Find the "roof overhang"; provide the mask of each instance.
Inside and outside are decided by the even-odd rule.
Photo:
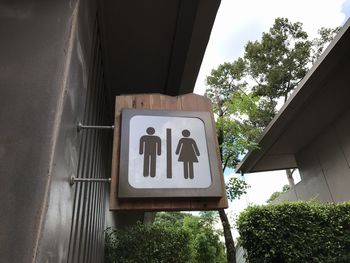
[[[298,167],[294,156],[302,149],[309,144],[345,111],[350,108],[350,20],[348,20],[335,38],[304,78],[285,104],[278,113],[265,130],[259,141],[259,148],[249,152],[235,169],[239,172],[248,173],[253,172],[277,170]]]
[[[107,87],[111,92],[112,97],[122,94],[151,93],[159,93],[169,95],[178,95],[192,92],[194,87],[218,8],[221,0],[130,0],[124,1],[104,0],[99,3],[99,19],[101,30],[101,41],[105,78]]]

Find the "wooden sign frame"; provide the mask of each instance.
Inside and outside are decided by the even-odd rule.
[[[169,110],[199,111],[210,112],[212,126],[215,130],[215,123],[212,112],[211,102],[205,97],[194,94],[190,94],[174,97],[157,94],[140,94],[138,95],[133,95],[117,96],[116,98],[114,135],[110,193],[110,210],[131,210],[154,211],[186,211],[213,210],[227,208],[228,204],[225,189],[219,152],[218,142],[215,139],[216,151],[219,162],[217,171],[219,171],[218,175],[221,179],[221,184],[223,195],[222,197],[213,199],[198,198],[194,197],[188,198],[144,198],[122,199],[118,198],[118,192],[120,148],[121,118],[121,111],[126,108],[133,109],[146,109]]]

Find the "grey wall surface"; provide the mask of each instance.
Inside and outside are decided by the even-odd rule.
[[[95,1],[13,1],[0,3],[0,124],[0,176],[1,180],[0,203],[0,262],[103,262],[103,235],[107,186],[99,184],[69,186],[69,176],[109,178],[111,134],[97,132],[77,132],[76,125],[79,120],[93,124],[111,125],[111,110],[105,100],[106,95],[96,20],[96,12]]]
[[[113,95],[133,92],[128,87],[109,81],[111,85],[107,90],[105,72],[115,69],[110,77],[117,80],[123,77],[136,82],[126,84],[142,92],[162,92],[175,95],[192,91],[220,0],[186,1],[172,0],[171,6],[160,1],[135,1],[139,10],[135,13],[135,6],[127,1],[109,1],[110,5],[105,13],[101,7],[106,1],[90,0],[10,0],[0,2],[0,183],[0,262],[103,262],[104,229],[106,225],[124,227],[138,221],[151,222],[155,214],[139,212],[108,212],[108,185],[101,183],[77,183],[73,186],[68,185],[71,176],[86,178],[110,178],[112,133],[107,131],[82,131],[78,133],[76,128],[78,120],[90,125],[113,125]],[[140,68],[144,76],[156,75],[155,83],[166,78],[169,85],[151,85],[147,82],[140,83],[134,72],[125,67],[140,49],[145,47],[143,59],[139,55],[130,68]],[[125,60],[123,64],[119,55],[108,67],[106,61],[110,54],[118,50],[114,44],[119,44],[128,51],[120,53]],[[106,24],[110,25],[106,32],[112,32],[119,26],[126,35],[108,34],[112,42],[100,42]],[[169,60],[161,64],[158,73],[153,69],[158,65],[147,62],[159,60],[158,52],[165,52]],[[129,40],[138,35],[142,36],[141,41],[135,41],[135,48],[130,47]],[[150,18],[146,20],[140,19],[139,14]],[[128,21],[131,31],[126,26],[124,21]],[[149,57],[150,52],[156,56]]]
[[[308,146],[296,155],[296,159],[298,164],[301,180],[295,187],[295,192],[291,191],[280,196],[277,200],[297,200],[295,199],[306,200],[315,199],[324,202],[342,202],[350,200],[350,122],[350,111],[347,110],[324,131]]]
[[[0,253],[2,262],[30,262],[34,259],[46,205],[48,186],[52,176],[52,166],[56,133],[57,129],[58,110],[60,106],[60,99],[65,88],[65,80],[63,76],[66,68],[68,42],[71,28],[71,21],[76,1],[15,1],[2,1],[0,7],[0,86],[0,175],[1,179],[0,204]]]
[[[112,114],[109,103],[108,93],[105,86],[104,73],[102,69],[102,61],[100,40],[94,2],[81,1],[72,35],[72,46],[66,88],[63,99],[63,105],[54,159],[51,185],[49,190],[48,205],[44,226],[38,248],[37,262],[102,262],[104,250],[104,236],[106,205],[105,201],[107,197],[108,184],[102,183],[77,183],[72,187],[67,184],[67,179],[71,176],[83,178],[110,178],[112,132],[104,130],[86,130],[77,132],[76,125],[78,121],[91,125],[111,125],[113,121]]]

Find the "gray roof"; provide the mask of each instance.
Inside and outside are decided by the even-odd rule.
[[[192,92],[194,87],[195,83],[205,51],[220,2],[220,0],[195,0],[191,1],[175,0],[168,1],[150,0],[145,1],[133,0],[116,1],[112,0],[100,1],[100,14],[99,19],[101,26],[101,45],[106,83],[113,101],[116,95],[125,94],[148,93],[160,93],[168,95],[178,95]]]

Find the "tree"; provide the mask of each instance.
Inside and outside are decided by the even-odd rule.
[[[182,227],[183,226],[183,222],[186,217],[192,216],[191,214],[182,212],[157,212],[155,218],[154,223],[157,224],[166,224],[166,225]]]
[[[248,42],[246,46],[243,60],[245,65],[246,76],[255,83],[250,88],[253,92],[253,94],[263,98],[268,101],[275,107],[281,98],[285,103],[292,90],[294,90],[302,79],[306,74],[310,67],[321,54],[325,46],[329,44],[339,30],[339,28],[334,29],[322,28],[318,31],[319,37],[309,41],[308,34],[304,31],[300,22],[292,23],[286,18],[276,18],[274,24],[267,33],[263,33],[260,41]],[[294,187],[294,181],[292,175],[293,171],[287,169],[286,174],[291,187]],[[271,114],[268,123],[272,120],[275,114]]]
[[[190,258],[189,252],[191,244],[191,237],[189,232],[181,227],[179,227],[163,224],[142,224],[141,223],[122,229],[107,229],[105,239],[105,261],[110,263],[121,262],[153,262],[166,263],[171,262],[175,263],[180,262],[189,262]]]
[[[220,240],[217,231],[213,230],[213,225],[210,224],[201,217],[192,216],[184,218],[183,227],[190,235],[190,244],[191,258],[190,263],[223,263],[225,259],[224,247]]]
[[[340,29],[340,27],[334,28],[335,29],[321,27],[318,31],[319,37],[314,39],[312,42],[313,43],[312,52],[312,58],[311,56],[312,62],[315,62],[317,58],[321,55],[325,48],[334,38],[339,31]]]
[[[218,218],[218,213],[217,215],[216,211],[202,211],[199,213],[200,217],[200,218],[203,223],[204,224],[213,227],[216,222],[217,224]]]
[[[188,213],[178,212],[165,212],[157,213],[154,224],[163,226],[172,227],[183,230],[189,235],[189,248],[188,250],[189,258],[187,262],[194,263],[206,263],[204,262],[213,263],[211,262],[223,263],[225,258],[224,246],[220,240],[218,231],[213,228],[216,220],[216,215],[214,211],[206,211],[200,213],[200,216],[196,216]]]
[[[268,33],[263,33],[262,37],[260,41],[248,42],[245,48],[244,61],[246,65],[247,75],[256,83],[251,87],[255,94],[273,100],[283,97],[285,102],[290,92],[294,89],[305,75],[308,70],[310,61],[310,56],[312,41],[308,40],[308,35],[302,28],[302,23],[291,23],[287,18],[277,18],[274,24],[270,29]]]
[[[243,155],[245,149],[255,147],[245,137],[239,136],[246,133],[241,132],[247,127],[232,117],[232,112],[237,105],[230,103],[233,93],[238,102],[241,102],[239,109],[243,108],[250,111],[252,103],[254,104],[244,90],[246,83],[237,81],[242,78],[245,67],[242,58],[233,63],[225,63],[216,69],[212,70],[211,75],[207,77],[207,83],[208,87],[206,91],[206,96],[212,101],[213,107],[213,111],[216,116],[216,126],[223,172],[229,167],[233,167],[238,163],[240,155]],[[223,229],[225,241],[227,260],[229,262],[236,262],[235,253],[235,246],[231,231],[230,222],[223,208],[218,210]],[[245,193],[247,186],[244,181],[234,178],[226,186],[229,201]],[[249,134],[255,138],[257,131],[251,129]]]
[[[246,191],[249,187],[249,185],[244,181],[235,177],[231,177],[226,185],[226,188],[227,196],[230,201],[232,201],[239,198],[244,194],[246,193]]]
[[[228,167],[233,168],[237,165],[241,157],[248,151],[257,147],[256,140],[275,115],[277,111],[276,107],[281,98],[285,102],[291,92],[299,83],[315,60],[321,53],[324,47],[334,36],[337,30],[323,28],[319,31],[320,37],[314,40],[309,40],[307,33],[303,31],[301,22],[291,23],[287,18],[277,18],[269,31],[263,34],[260,41],[248,42],[245,48],[244,56],[231,63],[226,62],[213,69],[210,76],[206,80],[207,87],[206,96],[211,99],[216,120],[217,132],[223,171]],[[228,262],[235,262],[235,251],[229,223],[223,209],[218,212],[223,225]],[[287,171],[287,175],[291,175],[291,171]]]
[[[266,202],[269,203],[271,203],[282,194],[285,193],[290,190],[290,185],[287,184],[283,186],[282,191],[277,191],[273,192],[269,198]]]
[[[247,126],[238,120],[241,116],[232,113],[241,113],[256,114],[262,111],[257,110],[256,100],[246,93],[246,83],[240,80],[243,78],[245,70],[244,60],[239,59],[232,63],[224,63],[217,68],[212,70],[211,75],[207,77],[206,81],[207,87],[205,95],[212,101],[213,111],[216,116],[216,124],[220,154],[223,165],[223,172],[228,167],[233,167],[239,162],[240,156],[247,149],[254,148],[255,144],[250,140],[248,140],[244,137],[248,134],[252,137],[256,137],[259,129],[259,124],[255,123],[256,130],[250,129],[249,132],[243,132]]]
[[[199,217],[189,213],[177,212],[162,212],[157,214],[153,224],[143,224],[139,223],[135,225],[121,229],[115,229],[107,228],[105,238],[105,256],[106,262],[158,262],[166,263],[171,262],[206,263],[224,263],[225,259],[225,253],[223,244],[220,240],[218,231],[214,229],[215,214],[211,212],[202,212]]]

